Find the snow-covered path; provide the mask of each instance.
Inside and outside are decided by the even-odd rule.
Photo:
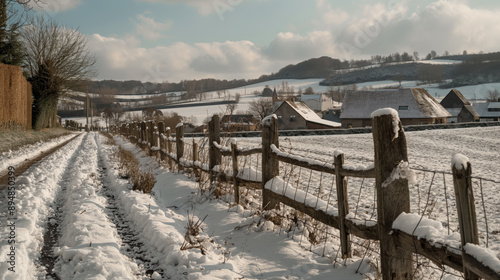
[[[121,177],[115,153],[117,146],[110,146],[104,136],[96,133],[86,133],[81,135],[16,178],[15,190],[0,190],[0,279],[253,279],[375,279],[377,274],[369,260],[355,257],[336,267],[331,258],[321,256],[323,252],[336,253],[340,244],[328,243],[317,254],[305,249],[310,247],[307,240],[300,242],[301,230],[280,234],[279,227],[261,217],[257,209],[247,209],[219,200],[200,190],[198,183],[189,179],[185,174],[172,173],[121,136],[113,138],[118,145],[132,152],[139,161],[141,169],[153,172],[157,181],[151,195],[131,190],[131,184]],[[407,134],[410,159],[413,166],[445,171],[449,169],[451,155],[459,151],[471,157],[475,175],[500,181],[496,168],[500,156],[498,152],[500,128],[469,129],[413,132]],[[373,160],[372,135],[338,135],[336,136],[302,137],[282,139],[283,147],[312,158],[330,162],[336,149],[346,151],[346,163],[365,165]],[[500,247],[498,204],[495,185],[484,182],[485,206],[489,221],[489,248],[498,255]],[[441,183],[436,182],[429,196],[435,200],[435,209],[431,217],[439,221],[447,221]],[[373,192],[367,183],[363,195],[349,194],[353,198],[362,198],[359,208],[371,208]],[[195,246],[185,243],[188,224],[200,221]],[[412,210],[424,206],[427,196],[419,191],[412,198]],[[242,139],[238,142],[249,147],[257,146],[261,139]],[[479,223],[482,244],[486,241],[484,223],[480,218]],[[432,184],[422,179],[424,193]],[[483,218],[482,205],[478,204],[479,217]],[[357,186],[356,181],[352,180],[348,183]],[[351,188],[350,193],[362,188]]]
[[[330,260],[303,249],[296,241],[272,231],[272,226],[261,221],[252,210],[245,210],[241,207],[233,207],[222,201],[209,199],[205,193],[200,192],[197,184],[182,174],[171,173],[122,138],[116,138],[118,144],[134,152],[141,164],[141,168],[152,170],[157,180],[153,195],[132,191],[127,180],[121,179],[114,153],[117,148],[105,144],[105,137],[96,133],[87,133],[78,136],[67,145],[33,166],[23,174],[17,174],[15,190],[0,191],[0,279],[222,279],[329,279],[337,277],[344,279],[364,279],[363,275],[354,272],[361,267],[360,272],[372,273],[369,264],[349,260],[346,267],[335,268]],[[198,238],[202,248],[183,248],[188,222],[202,220],[206,215],[206,219],[201,225]],[[9,196],[13,196],[12,213],[8,209]]]

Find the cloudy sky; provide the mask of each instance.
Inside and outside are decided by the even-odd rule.
[[[218,78],[223,79],[254,78],[277,71],[284,66],[314,57],[329,56],[340,59],[367,58],[376,54],[386,55],[396,52],[409,52],[418,51],[422,57],[434,49],[439,55],[447,51],[451,53],[500,51],[500,2],[496,0],[350,0],[135,0],[48,0],[44,6],[36,8],[61,24],[78,29],[89,38],[89,49],[97,55],[98,79],[135,80],[158,82],[168,81],[177,82],[183,79]]]

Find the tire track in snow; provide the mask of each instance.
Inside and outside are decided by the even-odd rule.
[[[124,213],[120,209],[119,203],[118,203],[112,190],[106,186],[104,178],[106,177],[106,168],[101,165],[99,169],[100,179],[103,184],[103,188],[102,191],[107,200],[107,206],[106,206],[108,218],[115,224],[117,232],[122,242],[120,250],[122,253],[138,264],[141,269],[143,276],[147,279],[154,279],[152,275],[155,271],[161,275],[163,274],[160,268],[152,263],[150,258],[146,254],[146,250],[144,250],[144,243],[140,242],[139,234],[133,228],[130,221],[127,220]]]
[[[60,279],[138,279],[137,275],[140,271],[136,264],[120,252],[121,242],[116,231],[114,224],[109,221],[106,206],[106,198],[102,191],[102,185],[99,179],[99,157],[97,134],[92,132],[87,134],[77,155],[72,163],[66,170],[62,188],[67,188],[60,197],[59,206],[59,215],[56,220],[58,237],[57,246],[53,247],[55,262],[51,277],[54,273]]]
[[[56,280],[60,279],[53,271],[57,258],[54,254],[53,251],[59,240],[60,230],[59,225],[64,214],[63,213],[62,208],[64,204],[64,198],[66,191],[66,185],[64,182],[68,181],[71,174],[71,167],[75,162],[77,156],[81,156],[79,153],[88,137],[87,133],[80,143],[77,149],[68,162],[70,163],[66,168],[59,183],[61,187],[56,196],[52,213],[47,219],[47,226],[44,235],[44,244],[41,252],[40,261],[45,270],[46,276]]]
[[[160,279],[159,278],[164,279],[162,269],[158,267],[158,265],[154,264],[144,248],[144,243],[140,241],[139,233],[134,230],[133,223],[127,219],[125,213],[120,208],[120,204],[117,200],[114,191],[108,187],[108,180],[118,179],[108,177],[107,171],[102,156],[100,143],[98,141],[99,159],[99,180],[102,185],[101,191],[106,198],[107,201],[106,206],[108,218],[115,224],[117,232],[122,242],[120,250],[123,254],[137,263],[141,271],[142,277],[141,279]]]
[[[49,155],[39,162],[31,166],[27,171],[22,174],[17,174],[16,189],[16,196],[15,201],[17,218],[16,223],[16,263],[15,272],[8,271],[4,261],[4,254],[11,246],[4,240],[0,240],[0,275],[2,275],[2,279],[35,279],[43,275],[45,270],[41,265],[40,260],[46,226],[47,217],[52,215],[54,202],[60,187],[59,186],[62,176],[67,168],[71,163],[81,146],[84,135],[80,135],[75,139],[71,141],[60,149]],[[6,204],[0,202],[0,217],[5,217],[5,208]],[[6,236],[4,230],[4,225],[0,220],[0,236]],[[5,201],[6,191],[0,191],[3,201]]]

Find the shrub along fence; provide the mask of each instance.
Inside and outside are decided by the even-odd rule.
[[[32,94],[31,85],[23,75],[21,67],[3,64],[0,63],[0,128],[15,125],[20,125],[27,129],[31,129],[32,125],[32,105],[33,101]]]
[[[200,156],[199,146],[194,140],[191,144],[184,141],[183,125],[176,126],[174,139],[171,130],[162,123],[146,122],[125,124],[113,130],[131,139],[152,155],[168,163],[171,168],[192,168],[198,178],[207,173],[211,183],[229,182],[233,184],[234,203],[240,203],[242,187],[262,190],[262,210],[271,210],[280,208],[280,204],[289,206],[328,226],[338,229],[339,233],[343,258],[351,258],[351,235],[364,239],[380,241],[381,272],[383,279],[411,279],[414,275],[414,254],[421,255],[435,263],[438,267],[446,266],[464,273],[465,279],[500,279],[500,261],[485,248],[479,246],[477,223],[472,185],[471,181],[472,175],[471,165],[464,156],[458,155],[452,159],[452,169],[461,240],[457,240],[461,245],[459,249],[443,242],[425,238],[419,225],[428,224],[434,222],[423,217],[415,217],[410,212],[409,176],[412,171],[409,167],[405,134],[396,111],[389,109],[383,109],[373,113],[374,165],[362,168],[350,167],[344,164],[344,153],[336,152],[332,164],[291,154],[279,149],[278,128],[278,119],[274,116],[270,116],[263,120],[262,147],[247,149],[239,148],[236,141],[231,140],[230,147],[221,145],[220,121],[218,116],[213,116],[208,125],[208,156]],[[310,170],[334,175],[337,201],[335,206],[330,199],[324,200],[313,196],[306,191],[300,190],[288,184],[288,179],[280,175],[280,162]],[[374,178],[376,189],[377,221],[362,221],[349,214],[349,200],[347,192],[347,177],[356,178]],[[255,177],[238,166],[238,157],[247,157],[253,155],[261,155],[261,173],[254,169]],[[230,157],[232,163],[230,168],[225,172],[221,166],[223,157]]]

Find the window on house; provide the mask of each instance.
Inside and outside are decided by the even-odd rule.
[[[408,110],[408,106],[399,106],[399,109],[397,110]]]
[[[296,118],[295,115],[290,115],[290,121],[293,122],[297,119]]]

